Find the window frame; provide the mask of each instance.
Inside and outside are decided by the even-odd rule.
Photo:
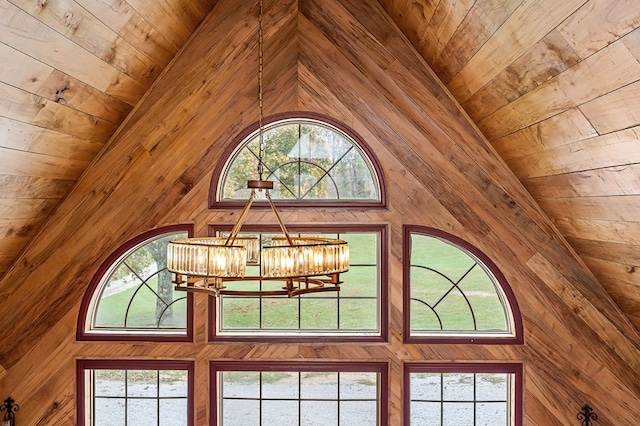
[[[235,372],[262,372],[279,371],[302,372],[337,372],[341,373],[362,372],[380,373],[378,393],[379,426],[388,426],[389,422],[389,363],[385,361],[324,361],[318,360],[296,361],[234,361],[224,360],[222,361],[210,361],[209,365],[210,401],[209,411],[211,415],[210,420],[213,426],[219,426],[219,404],[222,400],[218,398],[219,390],[217,373],[230,371]]]
[[[333,335],[312,334],[300,335],[277,335],[273,333],[260,333],[252,332],[245,334],[219,334],[217,325],[218,311],[218,298],[210,297],[208,303],[208,343],[223,342],[250,342],[283,343],[300,342],[298,343],[337,342],[388,342],[388,318],[389,304],[388,300],[389,284],[388,258],[388,224],[358,224],[348,225],[344,224],[319,226],[306,224],[287,225],[287,230],[292,233],[311,233],[316,232],[341,233],[376,232],[379,236],[378,271],[380,279],[379,300],[379,334],[373,335],[359,335],[355,334]],[[281,232],[278,225],[244,225],[241,231],[250,232],[272,232],[277,233]],[[231,231],[232,225],[209,225],[209,236],[214,236],[218,232],[226,232]]]
[[[382,168],[374,152],[360,136],[352,129],[340,122],[328,116],[317,113],[302,111],[275,114],[264,118],[262,122],[263,127],[282,121],[291,120],[306,120],[311,122],[315,121],[327,126],[332,127],[349,137],[370,164],[373,177],[377,180],[379,186],[380,200],[368,201],[359,200],[351,201],[347,199],[326,201],[305,199],[301,200],[273,200],[279,209],[292,207],[301,208],[309,207],[363,209],[378,209],[387,207],[387,193]],[[259,129],[259,123],[256,122],[247,127],[235,137],[227,147],[221,157],[223,161],[218,162],[212,174],[209,192],[209,209],[231,209],[244,207],[246,200],[219,200],[224,177],[228,168],[248,137]],[[269,208],[269,205],[261,200],[256,200],[252,208]]]
[[[410,418],[411,393],[410,386],[410,377],[411,373],[475,373],[479,374],[486,373],[498,373],[513,374],[515,379],[510,392],[511,399],[509,402],[511,407],[512,413],[509,426],[523,426],[523,400],[524,396],[523,373],[523,364],[514,362],[493,362],[483,363],[479,362],[447,363],[433,362],[435,363],[423,362],[405,362],[403,368],[403,380],[402,385],[403,393],[402,402],[403,423],[409,426]]]
[[[111,369],[134,370],[186,370],[188,379],[187,398],[187,422],[186,426],[194,426],[195,412],[195,370],[193,361],[175,360],[153,360],[131,359],[76,359],[76,396],[77,400],[76,409],[76,424],[79,426],[88,426],[85,421],[87,406],[86,401],[89,396],[85,394],[86,385],[85,374],[86,370]]]
[[[76,332],[76,341],[130,341],[153,342],[193,342],[194,335],[193,326],[193,296],[190,292],[186,294],[186,333],[180,333],[168,331],[134,330],[123,329],[119,330],[91,330],[92,317],[97,306],[99,288],[105,277],[112,269],[117,262],[134,250],[140,247],[147,241],[159,237],[163,234],[168,234],[180,232],[186,232],[190,238],[194,233],[194,224],[177,224],[150,230],[136,236],[121,245],[109,254],[94,274],[85,292],[79,311]]]
[[[417,225],[403,225],[403,343],[467,344],[509,344],[520,345],[524,344],[522,316],[516,298],[507,280],[494,262],[475,246],[460,238],[439,229]],[[471,336],[453,333],[435,333],[429,336],[411,335],[410,291],[411,261],[411,237],[414,233],[444,240],[475,258],[487,270],[496,278],[494,284],[500,287],[508,305],[505,310],[512,321],[513,334],[503,336],[489,336],[478,333]]]

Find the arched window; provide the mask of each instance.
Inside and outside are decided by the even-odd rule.
[[[179,225],[154,230],[143,234],[125,243],[105,260],[91,282],[83,300],[79,317],[77,336],[78,340],[144,340],[145,335],[152,340],[191,341],[191,320],[190,312],[191,296],[184,293],[175,293],[170,273],[166,269],[166,251],[168,242],[177,238],[184,238],[192,233],[192,226]]]
[[[301,203],[328,206],[382,206],[385,202],[384,186],[381,181],[381,170],[372,153],[354,132],[328,118],[307,114],[293,118],[273,119],[263,127],[263,179],[274,181],[274,188],[269,195],[282,206]],[[258,128],[253,128],[243,133],[230,145],[235,149],[228,153],[229,160],[217,168],[213,175],[210,199],[210,206],[231,205],[246,201],[250,191],[246,188],[247,180],[259,178],[257,171],[260,155]]]
[[[457,237],[435,229],[417,226],[404,226],[404,312],[405,338],[407,342],[441,341],[449,343],[522,343],[522,325],[516,301],[506,280],[494,263],[475,247]]]

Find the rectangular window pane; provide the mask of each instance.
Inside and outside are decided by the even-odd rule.
[[[279,336],[324,335],[371,336],[379,335],[380,331],[382,276],[379,265],[381,237],[379,231],[368,231],[348,234],[311,232],[294,234],[291,236],[320,236],[335,237],[347,240],[350,245],[350,270],[340,275],[340,292],[336,291],[305,294],[295,297],[266,297],[254,296],[250,297],[222,296],[216,299],[218,317],[214,327],[216,336]],[[240,290],[281,290],[285,283],[281,281],[266,281],[248,283],[242,282],[228,283],[227,287]],[[244,235],[255,235],[260,237],[263,245],[268,245],[273,234],[263,234],[247,231]],[[249,274],[259,274],[259,265],[250,267],[255,269]]]
[[[186,362],[166,361],[125,361],[79,360],[78,364],[84,373],[79,376],[80,386],[84,393],[79,395],[79,425],[127,426],[180,425],[189,425],[190,411],[190,382],[192,375],[192,364]],[[162,365],[162,369],[143,369],[138,367],[146,363],[151,367]],[[106,364],[125,366],[121,369],[102,368]],[[185,369],[163,369],[168,365],[175,365]],[[137,368],[125,368],[133,365]]]
[[[386,404],[386,384],[381,384],[382,370],[386,379],[386,364],[378,363],[362,363],[365,371],[330,371],[331,367],[342,370],[354,367],[349,363],[328,363],[322,366],[316,365],[315,371],[299,371],[294,365],[287,363],[270,362],[267,371],[223,371],[233,365],[245,365],[250,368],[251,362],[225,363],[218,366],[213,362],[212,367],[217,378],[217,397],[219,425],[232,426],[249,424],[309,426],[368,425],[378,425],[382,394]],[[280,371],[275,367],[283,364],[285,368]],[[258,363],[258,368],[263,368],[264,363]],[[304,364],[300,362],[300,367],[304,370]],[[374,371],[366,371],[367,367]]]
[[[510,372],[482,372],[489,368],[494,371],[503,365],[463,364],[457,367],[464,371],[446,371],[445,368],[456,368],[442,365],[421,364],[404,366],[409,370],[408,396],[410,425],[473,425],[507,426],[511,424],[511,406],[515,397],[510,384],[513,380],[521,380],[521,370],[511,365],[505,364],[504,369]]]
[[[260,426],[260,400],[224,400],[222,404],[222,425]]]
[[[93,424],[96,426],[120,426],[125,424],[125,398],[95,398],[94,403],[95,411],[93,419]]]

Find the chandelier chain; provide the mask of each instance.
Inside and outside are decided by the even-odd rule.
[[[264,147],[263,124],[263,77],[264,59],[263,44],[264,40],[263,29],[263,0],[259,0],[258,23],[258,93],[259,115],[259,149],[258,168],[259,180],[263,181],[263,163]]]

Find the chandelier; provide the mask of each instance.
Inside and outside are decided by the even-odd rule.
[[[174,281],[176,290],[207,293],[211,295],[248,296],[286,296],[291,297],[307,293],[329,291],[339,291],[340,273],[349,270],[349,248],[346,242],[339,239],[319,237],[291,237],[269,194],[269,190],[273,189],[273,182],[263,180],[263,157],[264,153],[263,128],[263,0],[259,0],[258,27],[258,62],[259,150],[257,171],[259,180],[249,180],[247,186],[251,191],[248,201],[229,235],[225,237],[184,238],[170,241],[167,251],[167,269],[176,275]],[[238,236],[243,223],[254,201],[262,191],[275,217],[284,236],[272,238],[270,246],[262,246],[259,236]],[[285,281],[282,289],[246,290],[227,288],[230,283],[240,281],[264,281],[268,280]],[[260,276],[246,276],[247,265],[260,263]]]

